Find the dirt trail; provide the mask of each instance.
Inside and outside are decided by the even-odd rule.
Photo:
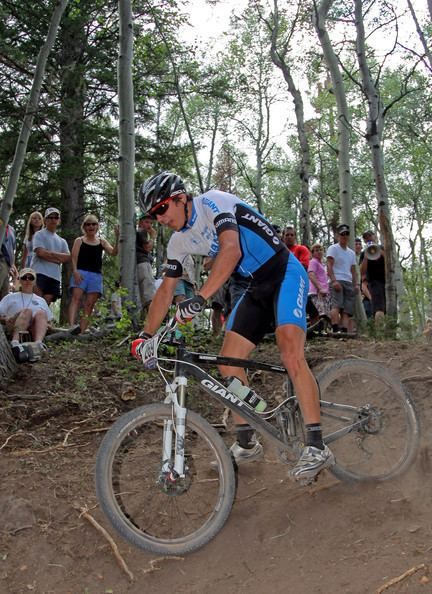
[[[432,528],[431,501],[432,491],[430,449],[432,367],[431,347],[419,342],[378,343],[359,340],[311,342],[308,348],[310,358],[328,360],[352,354],[380,362],[407,382],[424,427],[420,457],[403,479],[378,485],[345,485],[326,473],[314,487],[300,488],[286,480],[286,467],[277,460],[276,451],[267,446],[264,460],[240,468],[238,494],[231,516],[221,533],[205,548],[183,559],[161,559],[133,548],[116,535],[97,507],[93,479],[95,454],[104,431],[121,412],[160,396],[156,377],[143,383],[140,369],[134,364],[123,370],[122,353],[97,344],[59,347],[35,366],[21,366],[19,376],[0,391],[0,469],[2,478],[0,493],[0,594],[128,594],[157,593],[256,594],[264,592],[302,594],[376,594],[383,585],[411,570],[401,581],[385,589],[386,594],[426,594],[432,592]],[[112,536],[135,581],[131,582],[116,561],[109,543],[76,509],[83,506]],[[121,401],[121,393],[137,391],[135,401]],[[263,353],[276,356],[272,347],[265,346]]]

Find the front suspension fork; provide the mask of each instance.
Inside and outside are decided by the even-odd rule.
[[[162,466],[162,472],[172,474],[172,481],[179,477],[183,477],[185,472],[185,444],[186,416],[187,410],[185,406],[187,383],[187,378],[183,377],[178,377],[173,384],[166,387],[167,395],[165,402],[172,404],[172,418],[164,421],[163,437]],[[173,462],[173,441],[174,443],[174,465]]]

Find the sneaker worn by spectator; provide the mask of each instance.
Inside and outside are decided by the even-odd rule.
[[[29,361],[29,355],[28,351],[23,344],[19,343],[20,342],[16,340],[12,340],[11,343],[11,347],[12,353],[17,363],[23,363]]]
[[[290,470],[289,477],[297,481],[306,480],[313,480],[322,470],[331,466],[336,462],[333,454],[330,449],[326,446],[324,446],[324,450],[314,446],[306,446],[303,451],[302,454],[294,468]]]

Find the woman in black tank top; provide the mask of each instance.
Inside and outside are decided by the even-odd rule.
[[[89,324],[89,319],[96,303],[103,291],[102,274],[102,256],[104,251],[110,255],[115,256],[118,252],[118,243],[119,231],[118,226],[115,227],[116,243],[113,247],[107,240],[99,236],[99,221],[95,215],[89,214],[84,218],[81,228],[83,235],[75,239],[72,249],[72,276],[70,282],[72,294],[68,315],[70,325],[74,327],[79,308],[83,298],[85,296],[83,304],[84,315],[80,318],[80,332],[84,333]]]

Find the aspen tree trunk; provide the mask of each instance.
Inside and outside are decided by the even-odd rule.
[[[45,42],[39,53],[36,65],[32,86],[27,105],[10,172],[4,197],[0,206],[0,246],[3,240],[7,223],[9,218],[16,192],[21,171],[24,161],[34,117],[37,111],[40,96],[41,88],[48,58],[54,44],[61,19],[64,11],[68,3],[68,0],[60,0],[56,2]]]
[[[350,168],[350,150],[351,118],[347,103],[343,79],[340,71],[337,57],[333,49],[326,27],[326,18],[334,0],[323,0],[318,6],[314,3],[314,24],[322,48],[325,61],[329,71],[332,83],[332,89],[335,97],[337,108],[338,148],[339,194],[341,210],[341,222],[349,225],[351,230],[354,230],[352,210],[352,182]],[[354,234],[352,232],[350,240],[351,247],[354,248]]]
[[[352,210],[352,181],[350,168],[351,130],[351,117],[347,102],[344,84],[337,57],[334,51],[326,26],[326,18],[334,0],[323,0],[318,6],[315,2],[313,15],[314,25],[322,48],[325,61],[329,71],[337,107],[338,154],[339,199],[341,210],[341,222],[349,225],[351,231],[350,240],[350,247],[354,250],[354,224]],[[363,322],[366,322],[366,315],[362,305],[360,293],[356,297],[356,318]]]
[[[427,41],[424,34],[422,30],[413,6],[411,0],[406,0],[413,19],[416,29],[418,35],[423,47],[425,55],[429,63],[429,67],[432,73],[432,54],[428,46]],[[431,13],[431,19],[432,17],[432,4],[431,0],[429,0],[429,9]]]
[[[362,10],[362,0],[355,0],[355,22],[357,34],[356,39],[356,51],[361,75],[363,90],[368,102],[368,116],[366,138],[371,151],[372,161],[378,205],[378,213],[379,225],[384,244],[386,271],[386,300],[387,314],[397,319],[396,266],[396,255],[392,228],[387,186],[386,185],[384,167],[384,157],[382,145],[383,123],[384,125],[383,106],[378,87],[374,82],[366,59],[365,46],[365,34]]]
[[[17,369],[17,365],[13,356],[10,344],[4,332],[3,325],[0,324],[0,388],[2,385],[2,380],[7,379],[13,376]]]
[[[130,0],[118,0],[119,14],[120,39],[118,65],[119,124],[119,152],[118,187],[118,196],[120,227],[120,269],[122,285],[128,290],[129,301],[136,302],[134,282],[136,267],[136,256],[135,249],[136,239],[135,216],[134,184],[135,148],[134,108],[132,70],[133,50],[133,22],[132,9]]]
[[[290,66],[286,59],[288,47],[278,48],[278,38],[280,27],[278,7],[277,0],[274,0],[274,10],[272,16],[272,21],[269,25],[271,36],[271,57],[274,64],[281,70],[293,100],[296,120],[297,133],[300,146],[300,169],[299,174],[301,182],[300,217],[300,235],[302,244],[311,245],[310,214],[310,195],[309,188],[310,166],[311,162],[309,144],[305,127],[304,109],[302,96],[296,85],[292,76]]]

